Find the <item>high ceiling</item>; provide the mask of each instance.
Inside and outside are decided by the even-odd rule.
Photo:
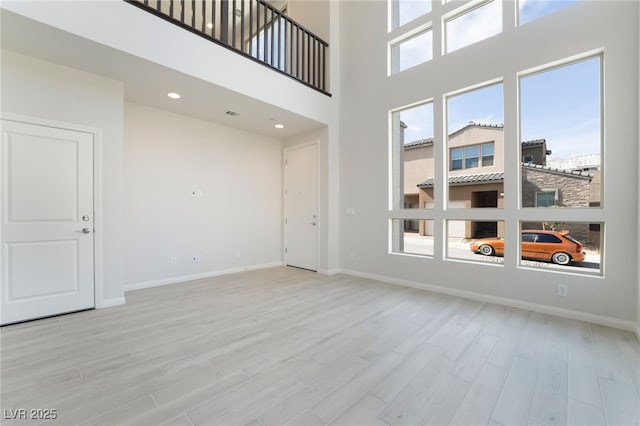
[[[321,127],[321,123],[269,104],[151,62],[29,19],[0,8],[1,43],[3,48],[124,82],[126,100],[209,121],[218,123],[268,136],[284,139]],[[166,94],[171,91],[178,92],[182,97],[178,100],[169,99]],[[285,125],[283,129],[273,128],[278,123]],[[238,112],[238,116],[230,116],[227,111]]]

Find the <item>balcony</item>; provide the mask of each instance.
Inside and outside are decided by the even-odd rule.
[[[329,96],[327,89],[327,57],[328,43],[317,36],[279,10],[262,0],[124,0],[129,3],[187,30],[294,79],[307,86]]]

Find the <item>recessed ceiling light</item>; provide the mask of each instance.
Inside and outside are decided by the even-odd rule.
[[[213,27],[213,23],[209,22],[208,24],[207,22],[207,28],[212,29]]]
[[[274,127],[278,129],[283,129],[284,127],[284,125],[282,124],[275,124],[275,126]]]
[[[175,92],[171,92],[167,93],[167,96],[172,99],[180,99],[181,97],[181,95]]]

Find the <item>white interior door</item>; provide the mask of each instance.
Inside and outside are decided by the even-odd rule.
[[[287,265],[316,271],[318,263],[317,257],[318,251],[318,144],[313,143],[289,148],[285,152],[285,261]]]
[[[5,324],[94,307],[93,218],[93,134],[2,120],[1,181],[2,218],[0,231],[1,247],[1,323]]]

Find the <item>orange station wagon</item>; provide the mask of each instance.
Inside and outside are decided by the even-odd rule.
[[[571,263],[579,263],[585,260],[585,255],[582,244],[570,236],[568,231],[554,232],[556,231],[534,230],[521,230],[521,246],[522,258],[544,261],[549,261],[561,265],[567,265]],[[473,252],[488,256],[504,254],[504,238],[485,238],[476,240],[470,243],[470,248]]]

